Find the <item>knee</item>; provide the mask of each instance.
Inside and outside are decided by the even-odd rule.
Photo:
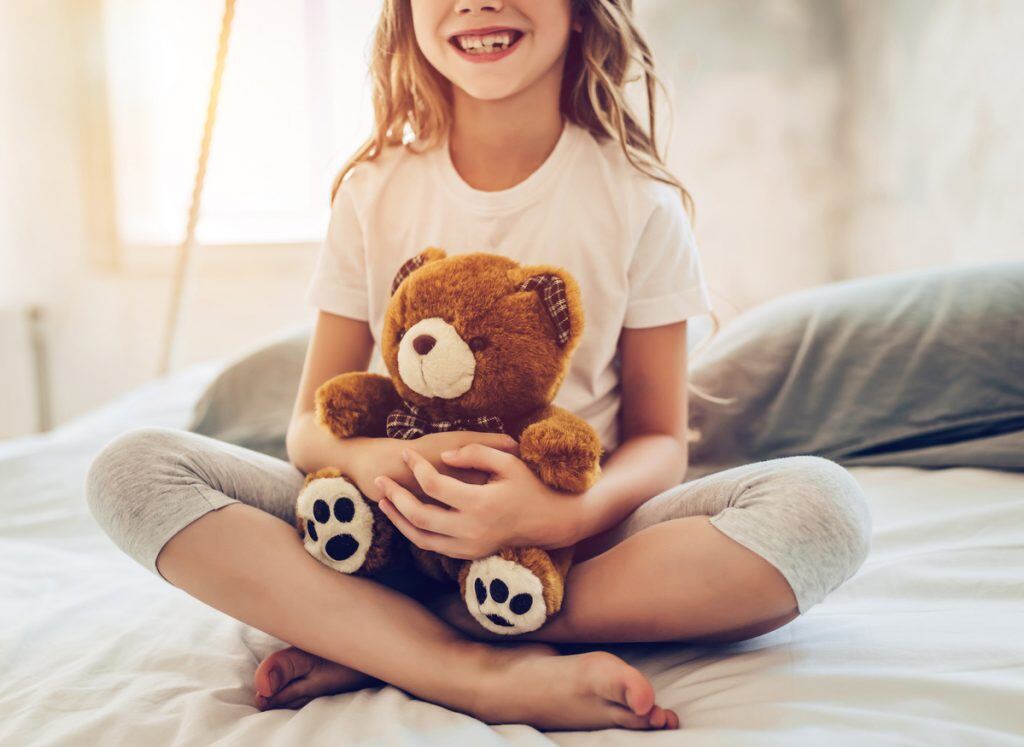
[[[865,494],[860,485],[848,470],[833,461],[819,456],[805,455],[781,459],[782,465],[777,475],[786,482],[786,492],[798,494],[801,508],[799,526],[800,542],[818,554],[818,571],[827,577],[821,579],[824,593],[828,593],[853,575],[867,558],[870,549],[871,521]]]
[[[175,459],[180,450],[180,432],[174,429],[154,426],[146,426],[128,430],[109,441],[92,460],[87,471],[85,483],[86,500],[90,511],[97,523],[109,534],[137,511],[140,482],[146,474],[152,474],[160,469],[161,460]]]

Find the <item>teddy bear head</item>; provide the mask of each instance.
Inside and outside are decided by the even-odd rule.
[[[484,252],[447,256],[442,249],[430,248],[406,262],[396,273],[382,331],[381,352],[397,391],[406,400],[434,417],[455,418],[487,416],[512,417],[543,407],[553,399],[567,371],[570,357],[580,340],[583,324],[583,312],[578,285],[566,270],[548,265],[523,266],[508,258]]]

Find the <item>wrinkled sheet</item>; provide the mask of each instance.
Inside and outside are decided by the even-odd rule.
[[[298,711],[260,712],[250,705],[252,673],[262,656],[286,644],[214,610],[158,580],[119,552],[91,520],[81,486],[90,459],[113,435],[144,423],[185,428],[197,397],[217,372],[215,363],[151,383],[49,434],[0,444],[0,745],[77,745],[504,744],[841,745],[845,744],[1024,745],[1024,474],[965,468],[930,471],[904,467],[860,467],[852,470],[869,494],[876,529],[871,557],[852,580],[804,617],[775,632],[741,644],[708,648],[673,644],[611,647],[653,679],[661,703],[679,712],[686,730],[642,735],[618,730],[595,733],[542,733],[523,725],[490,726],[388,687],[317,699]]]

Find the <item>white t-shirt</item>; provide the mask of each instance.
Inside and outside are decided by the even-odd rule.
[[[609,454],[619,443],[619,375],[616,351],[621,329],[650,327],[682,321],[711,309],[693,232],[676,189],[647,176],[629,164],[616,141],[599,143],[587,130],[567,121],[556,145],[544,163],[525,180],[506,190],[489,192],[472,189],[453,167],[447,144],[420,154],[405,147],[390,148],[375,160],[358,164],[340,187],[333,204],[328,233],[305,296],[308,303],[330,313],[368,322],[376,344],[369,371],[388,375],[378,348],[392,279],[401,264],[430,245],[440,247],[450,255],[481,251],[501,254],[524,264],[554,264],[572,273],[580,285],[585,318],[583,335],[554,403],[587,420],[598,432]]]

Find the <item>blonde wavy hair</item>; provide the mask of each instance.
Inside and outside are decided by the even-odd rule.
[[[633,19],[632,0],[570,0],[573,17],[580,21],[582,32],[570,34],[559,106],[565,119],[589,131],[599,142],[611,138],[619,144],[628,162],[643,173],[678,190],[685,210],[694,222],[695,210],[691,194],[667,168],[655,147],[656,88],[666,89],[655,72],[653,54]],[[369,66],[373,85],[374,129],[370,136],[346,162],[332,184],[331,197],[332,204],[340,184],[358,163],[373,160],[388,147],[406,145],[419,152],[441,145],[452,120],[451,84],[428,62],[417,45],[414,33],[410,0],[384,0],[376,31]],[[643,79],[647,103],[646,130],[626,100],[626,84],[640,79],[632,75],[635,66]],[[712,332],[693,350],[693,358],[708,345],[721,326],[712,310]],[[726,402],[701,390],[690,382],[690,388],[704,400]],[[690,430],[690,440],[699,440],[699,434]]]

